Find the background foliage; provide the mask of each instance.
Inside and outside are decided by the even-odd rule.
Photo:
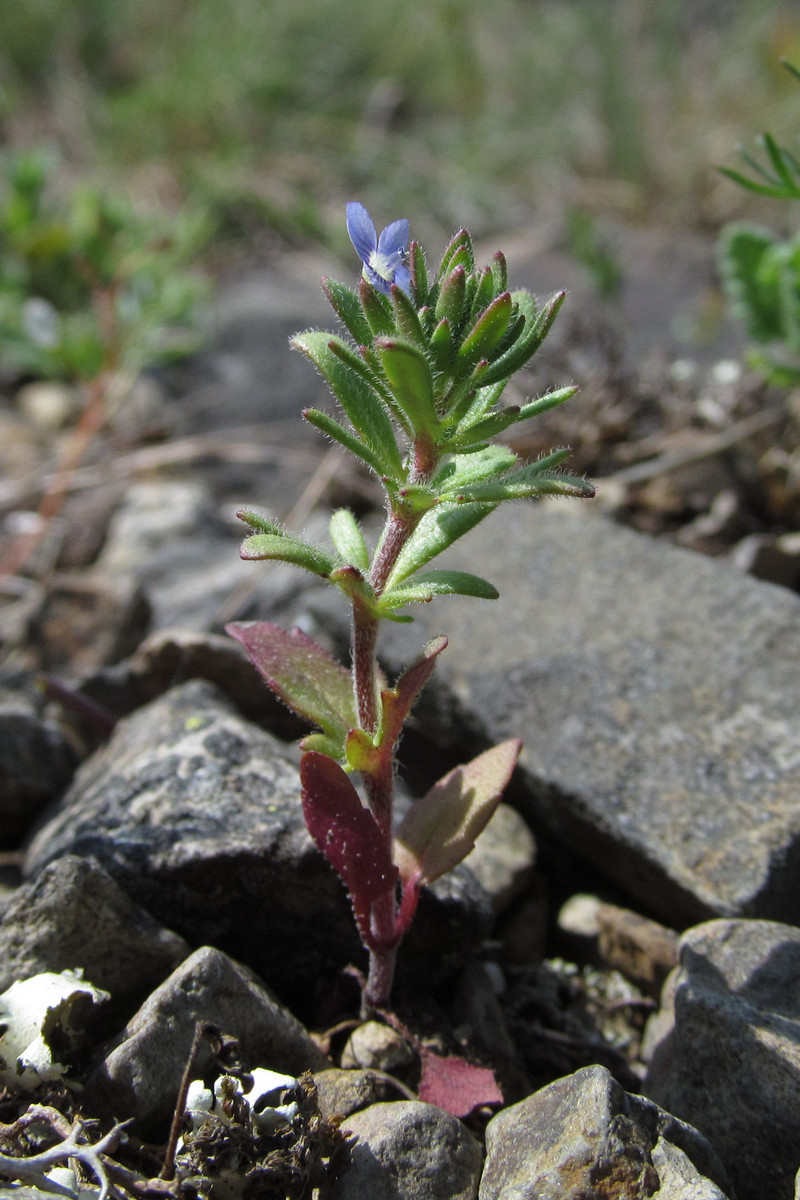
[[[220,230],[253,236],[264,224],[295,241],[317,236],[344,250],[340,201],[358,194],[377,211],[414,213],[416,232],[426,241],[466,222],[477,235],[519,224],[531,210],[567,205],[715,225],[756,205],[714,174],[709,165],[730,162],[737,143],[767,127],[784,143],[796,138],[797,91],[778,59],[800,60],[800,17],[796,5],[747,0],[382,0],[227,0],[20,0],[0,13],[0,127],[5,143],[16,147],[48,140],[60,148],[67,171],[124,181],[140,193],[171,203],[189,198],[212,209]]]

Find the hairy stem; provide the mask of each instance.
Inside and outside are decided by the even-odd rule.
[[[369,971],[362,999],[363,1015],[388,1003],[394,978],[397,950],[402,935],[398,932],[396,890],[392,888],[372,904],[370,912],[371,945],[369,951]],[[361,727],[373,735],[378,731],[380,722],[380,704],[377,657],[378,620],[357,597],[353,602],[352,625],[352,673],[358,717]],[[402,550],[421,519],[421,513],[406,514],[393,510],[388,517],[386,528],[370,572],[370,581],[377,597],[381,594]],[[387,843],[391,847],[394,785],[392,759],[390,754],[383,757],[383,765],[378,771],[362,775],[369,806]],[[416,446],[411,474],[413,483],[421,482],[434,467],[430,452],[422,453]]]

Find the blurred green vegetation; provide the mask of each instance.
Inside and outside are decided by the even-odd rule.
[[[233,0],[15,0],[0,12],[0,133],[13,147],[47,140],[57,145],[72,172],[111,179],[174,204],[189,199],[210,209],[219,230],[251,236],[265,226],[292,240],[318,238],[344,249],[341,201],[358,195],[382,220],[400,212],[410,216],[423,240],[466,222],[477,236],[522,222],[532,210],[574,208],[715,225],[746,210],[746,199],[711,169],[764,126],[788,141],[796,135],[797,96],[778,59],[800,60],[800,14],[796,4],[760,0]]]

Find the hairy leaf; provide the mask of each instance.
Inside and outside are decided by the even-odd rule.
[[[469,455],[457,455],[450,459],[437,471],[431,485],[441,491],[453,491],[470,483],[474,483],[493,478],[509,470],[517,461],[517,455],[505,445],[492,445]]]
[[[376,341],[376,347],[385,373],[391,385],[395,398],[406,414],[415,432],[432,429],[436,423],[432,375],[430,365],[424,353],[410,343],[393,338],[381,338]]]
[[[302,756],[300,770],[304,819],[312,838],[339,875],[351,896],[356,912],[363,912],[396,883],[398,873],[374,816],[362,803],[350,779],[337,762],[322,754],[310,750]]]
[[[325,435],[338,443],[361,460],[380,476],[390,475],[388,466],[377,453],[354,433],[344,427],[334,418],[323,411],[307,407],[302,414],[303,418]]]
[[[276,695],[292,710],[318,726],[337,749],[336,756],[341,757],[347,732],[358,723],[350,673],[332,658],[327,651],[298,629],[288,632],[280,626],[266,622],[238,622],[226,625],[226,632],[242,645],[251,661]]]
[[[371,449],[384,465],[384,472],[396,477],[402,474],[402,464],[391,421],[379,396],[367,380],[330,347],[337,340],[322,331],[308,331],[291,338],[291,344],[309,357],[326,380],[360,437]],[[340,348],[346,358],[353,351],[342,342]]]
[[[460,1119],[466,1118],[477,1109],[485,1106],[502,1104],[504,1099],[492,1069],[473,1064],[456,1055],[440,1056],[423,1047],[421,1054],[421,1072],[418,1090],[420,1100],[438,1107]]]
[[[566,292],[562,291],[553,295],[544,307],[537,314],[533,320],[526,316],[526,327],[510,348],[491,363],[482,377],[482,386],[507,378],[527,363],[540,347],[551,327],[565,298]],[[535,303],[532,298],[521,292],[514,292],[511,297],[520,305],[521,311],[530,310],[530,305]]]
[[[451,570],[436,570],[415,575],[409,580],[382,594],[378,602],[380,609],[400,607],[411,602],[427,602],[435,595],[463,595],[486,599],[497,599],[499,594],[494,586],[483,578],[470,573]]]
[[[246,560],[262,560],[267,559],[284,561],[300,567],[327,579],[334,566],[332,558],[320,549],[289,535],[258,533],[245,539],[240,548],[240,556]]]
[[[492,512],[493,506],[481,504],[472,508],[446,505],[432,510],[424,515],[412,536],[403,548],[387,581],[386,590],[393,588],[447,548]]]
[[[416,801],[399,825],[395,836],[394,857],[402,878],[429,884],[454,867],[466,857],[496,808],[514,769],[522,744],[519,739],[510,739],[476,757],[472,761],[449,772],[421,799]]]
[[[461,366],[470,369],[480,360],[489,356],[501,341],[508,327],[512,313],[512,298],[510,292],[504,292],[493,301],[480,316],[460,347],[458,355]]]
[[[348,287],[334,280],[325,278],[322,282],[322,288],[333,308],[358,345],[368,343],[372,336],[369,325],[364,314],[358,294]]]
[[[357,520],[349,509],[342,508],[335,511],[332,515],[330,521],[330,534],[334,545],[343,559],[365,573],[369,570],[369,554],[363,534]]]

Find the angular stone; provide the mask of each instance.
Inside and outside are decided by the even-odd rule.
[[[382,1022],[374,1021],[366,1021],[357,1027],[350,1036],[341,1053],[341,1067],[346,1068],[361,1068],[367,1070],[393,1071],[414,1061],[416,1054],[413,1048],[400,1033]]]
[[[68,784],[76,764],[76,755],[54,723],[39,716],[33,703],[20,691],[13,691],[3,688],[0,692],[0,849],[17,845],[38,815]]]
[[[262,1067],[297,1076],[305,1070],[323,1069],[330,1064],[305,1029],[252,972],[214,948],[202,947],[189,957],[151,995],[115,1041],[87,1085],[88,1101],[121,1116],[134,1116],[141,1131],[158,1135],[172,1112],[198,1020],[211,1022],[223,1033],[239,1040],[245,1067]],[[211,1053],[205,1041],[196,1061],[196,1077],[202,1077],[212,1066]]]
[[[627,1093],[604,1067],[592,1065],[560,1079],[493,1117],[486,1129],[486,1157],[478,1200],[648,1200],[653,1194],[668,1200],[724,1200],[724,1171],[707,1141],[696,1131],[647,1100]]]
[[[678,939],[674,931],[635,912],[608,903],[600,902],[597,913],[599,938],[598,947],[601,959],[608,966],[617,970],[646,994],[658,998],[668,974],[677,965]]]
[[[358,1138],[351,1151],[350,1165],[332,1186],[329,1200],[431,1200],[475,1200],[481,1164],[481,1149],[460,1121],[434,1106],[413,1100],[373,1105],[347,1118],[341,1127]]]
[[[495,913],[499,915],[506,911],[515,898],[523,892],[532,878],[536,860],[536,843],[530,828],[518,812],[509,805],[501,803],[495,811],[489,823],[477,839],[467,861],[468,866],[491,898]]]
[[[319,1111],[324,1119],[329,1120],[335,1117],[347,1117],[356,1111],[374,1103],[381,1098],[386,1086],[375,1074],[368,1070],[331,1068],[314,1073]]]
[[[716,920],[689,930],[680,941],[680,965],[667,982],[662,998],[662,1010],[648,1024],[643,1052],[650,1065],[644,1089],[656,1102],[705,1133],[728,1168],[738,1200],[762,1200],[767,1196],[790,1200],[800,1157],[797,1124],[800,1094],[800,929],[772,922],[755,920]]]
[[[214,944],[247,964],[303,1013],[311,1011],[324,981],[350,962],[366,963],[344,888],[308,835],[302,816],[298,771],[284,744],[241,718],[212,684],[197,680],[174,689],[119,723],[109,743],[82,765],[69,792],[30,844],[24,867],[29,876],[65,853],[94,857],[135,901],[194,945]],[[489,930],[491,916],[488,898],[466,868],[459,868],[422,893],[416,923],[402,949],[400,969],[435,987],[460,969]]]
[[[34,881],[18,888],[8,903],[0,923],[0,992],[13,982],[43,972],[83,969],[85,978],[110,994],[109,1008],[126,1015],[190,953],[190,947],[180,936],[165,928],[132,902],[106,871],[90,859],[67,855],[48,865]]]
[[[451,568],[479,569],[502,593],[495,603],[460,598],[414,607],[415,624],[388,630],[381,656],[392,674],[428,637],[445,629],[451,642],[416,709],[417,724],[434,740],[471,757],[480,745],[519,735],[524,741],[516,787],[508,796],[531,822],[580,853],[670,925],[718,915],[756,915],[799,922],[800,795],[800,597],[739,574],[729,565],[660,543],[620,527],[574,502],[558,506],[516,507],[479,525],[441,561]]]

